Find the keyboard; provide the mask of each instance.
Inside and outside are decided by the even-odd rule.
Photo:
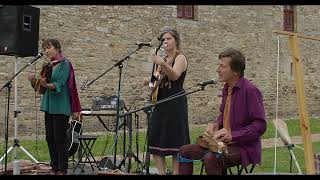
[[[83,110],[82,112],[81,110],[81,115],[84,116],[116,116],[116,114],[117,112],[113,110],[103,110],[97,111],[87,110]]]

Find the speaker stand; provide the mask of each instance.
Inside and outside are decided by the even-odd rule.
[[[0,163],[1,163],[3,159],[7,157],[8,153],[10,153],[11,150],[14,150],[13,155],[14,155],[13,168],[13,174],[20,174],[20,161],[19,161],[17,153],[16,148],[19,148],[31,158],[34,162],[39,163],[27,150],[20,145],[19,146],[18,133],[18,121],[17,123],[18,117],[18,113],[22,113],[18,110],[18,100],[17,95],[18,97],[17,84],[18,86],[17,76],[15,79],[14,91],[15,90],[15,101],[14,120],[14,143],[2,157],[1,156]],[[15,56],[15,74],[17,74],[18,68],[18,58],[19,57]]]

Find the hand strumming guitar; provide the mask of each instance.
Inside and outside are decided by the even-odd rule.
[[[223,128],[215,132],[213,137],[219,141],[225,142],[229,143],[227,142],[231,142],[232,138],[231,131],[230,133],[227,129]]]
[[[229,132],[224,128],[223,128],[219,130],[219,125],[216,123],[209,123],[207,127],[205,132],[209,134],[209,135],[213,135],[213,138],[219,141],[226,142],[231,142],[232,138],[232,136],[230,132]]]
[[[35,73],[31,73],[28,75],[28,79],[31,83],[33,86],[35,83],[35,79],[36,81],[35,77]]]
[[[142,84],[143,86],[147,86],[149,83],[149,79],[145,77],[143,79],[143,83]]]
[[[208,127],[207,125],[206,129],[205,133],[206,132],[211,135],[213,135],[217,130],[218,132],[219,126],[217,123],[208,123]]]
[[[31,82],[32,86],[35,86],[37,80],[38,82],[42,87],[47,87],[47,83],[44,77],[43,79],[41,76],[37,79],[36,80],[36,76],[35,73],[31,73],[28,75],[28,80]]]
[[[47,88],[48,84],[47,85],[46,79],[40,76],[39,75],[39,79],[38,80],[41,86]]]
[[[164,66],[166,62],[158,55],[153,54],[151,57],[152,61],[156,64],[162,66]]]

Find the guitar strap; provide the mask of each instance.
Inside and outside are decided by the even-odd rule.
[[[180,53],[178,50],[173,58],[172,57],[170,64],[172,61],[172,68],[174,65],[176,57],[180,54]],[[165,62],[167,62],[167,55],[164,59]]]
[[[166,86],[170,86],[168,87],[171,88],[171,80],[169,80],[168,76],[165,74],[163,79],[162,82],[161,81],[159,87],[163,87],[162,88]],[[181,53],[178,51],[177,51],[175,55],[171,60],[169,63],[169,64],[172,63],[171,67],[173,67],[175,62],[176,57]],[[164,59],[164,60],[166,63],[168,59],[166,58],[168,57],[167,55]],[[162,68],[160,72],[161,74],[162,72]]]

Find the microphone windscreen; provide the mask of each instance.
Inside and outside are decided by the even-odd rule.
[[[288,129],[286,124],[283,120],[279,119],[276,119],[272,120],[272,121],[275,127],[277,127],[277,130],[279,134],[280,139],[281,139],[284,144],[284,145],[288,145],[292,144],[292,142],[288,132]]]

